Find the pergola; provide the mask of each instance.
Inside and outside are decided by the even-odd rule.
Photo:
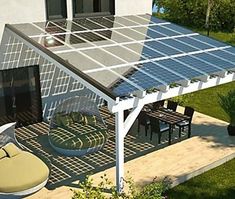
[[[169,98],[230,82],[235,80],[235,48],[226,44],[198,34],[184,28],[148,15],[119,17],[108,16],[73,19],[73,21],[66,20],[10,25],[6,25],[0,50],[0,70],[38,64],[40,69],[42,98],[46,104],[47,92],[52,86],[61,88],[65,85],[68,77],[78,88],[81,84],[106,101],[110,112],[115,113],[116,151],[116,179],[117,189],[120,193],[123,189],[124,169],[124,139],[144,105]],[[124,122],[124,110],[132,109],[130,113]],[[57,83],[47,85],[45,82],[51,81],[58,79]],[[66,93],[62,91],[63,97],[66,97]],[[80,91],[75,90],[75,94]],[[52,70],[53,65],[56,69]]]

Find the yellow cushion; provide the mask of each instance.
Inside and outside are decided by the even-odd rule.
[[[29,189],[30,189],[38,185],[47,180],[47,179],[49,175],[49,170],[45,163],[40,159],[34,155],[28,152],[22,151],[17,155],[11,158],[5,158],[0,160],[0,192],[6,193],[10,193],[23,191]]]
[[[7,144],[3,147],[2,148],[7,154],[9,157],[13,157],[19,154],[21,151],[17,146],[12,143],[9,143]]]
[[[7,157],[7,153],[2,149],[0,149],[0,159]]]

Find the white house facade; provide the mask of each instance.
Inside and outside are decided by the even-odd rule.
[[[142,14],[151,13],[152,9],[152,0],[39,0],[23,0],[19,1],[15,0],[7,1],[9,0],[1,0],[0,13],[0,41],[5,24],[22,23],[44,21],[48,19],[55,19],[66,18],[71,19],[74,17],[78,17],[83,15],[87,16],[92,15],[101,15],[110,14],[120,16],[136,14]]]

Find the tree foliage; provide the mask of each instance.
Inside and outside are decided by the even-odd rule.
[[[230,31],[230,32],[234,31],[235,25],[235,0],[154,0],[157,6],[164,9],[164,16],[166,19],[179,24],[196,28],[201,28],[199,29],[205,28],[206,20],[206,16],[208,9],[209,1],[213,3],[213,5],[210,10],[210,16],[209,23],[210,29],[215,30]]]

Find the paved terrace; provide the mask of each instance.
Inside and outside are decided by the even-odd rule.
[[[125,140],[125,155],[126,159],[125,168],[139,185],[151,182],[155,176],[160,177],[169,176],[173,182],[173,186],[202,173],[223,163],[235,157],[235,137],[229,137],[226,130],[227,123],[199,113],[195,113],[193,121],[192,138],[188,139],[184,136],[179,142],[176,132],[175,139],[172,145],[167,147],[167,137],[163,137],[161,146],[157,148],[155,146],[156,142],[149,142],[149,138],[145,138],[144,133],[137,138],[134,136],[136,131],[136,123]],[[40,139],[45,139],[46,135],[40,136],[34,135],[33,140],[27,139],[21,141],[28,146],[35,145],[31,149],[43,152],[50,157],[53,163],[52,175],[49,181],[49,185],[34,195],[27,197],[28,199],[45,198],[62,198],[64,199],[71,198],[72,194],[70,188],[76,188],[78,178],[90,171],[94,173],[93,177],[97,183],[104,172],[115,183],[115,174],[114,159],[115,155],[114,148],[114,136],[104,149],[96,154],[92,154],[82,158],[66,158],[52,152],[50,153],[51,149],[47,145],[42,151]],[[46,124],[41,124],[41,129],[35,133],[37,134],[41,133],[45,134],[47,126]],[[29,129],[24,128],[24,131],[33,130],[32,125]],[[17,130],[18,136],[22,133],[22,129]],[[182,111],[180,108],[178,111]]]

